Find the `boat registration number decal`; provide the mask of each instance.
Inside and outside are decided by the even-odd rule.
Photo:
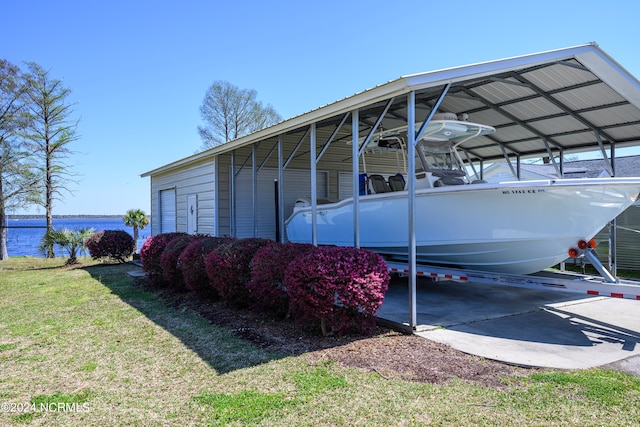
[[[546,191],[543,189],[513,189],[511,190],[502,190],[502,194],[508,195],[515,194],[530,194],[543,193]]]

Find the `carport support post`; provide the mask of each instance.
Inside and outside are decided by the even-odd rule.
[[[235,192],[236,186],[236,173],[235,169],[236,159],[236,152],[234,149],[231,153],[231,163],[230,186],[230,233],[231,237],[236,237],[236,196]]]
[[[360,237],[359,196],[360,187],[359,184],[359,110],[355,109],[352,113],[352,160],[353,190],[353,212],[354,242],[354,247],[360,248]]]
[[[283,143],[283,138],[281,134],[278,138],[278,205],[277,207],[279,215],[279,221],[278,225],[279,229],[280,242],[283,243],[285,242],[284,213],[284,183],[283,160],[283,151],[282,147]]]
[[[409,274],[408,276],[409,286],[409,326],[412,330],[416,328],[417,324],[417,308],[416,289],[417,285],[416,268],[416,263],[415,206],[415,155],[416,143],[415,120],[415,92],[411,91],[408,95],[407,102],[408,112],[407,119],[408,175],[408,265]]]
[[[257,147],[257,143],[252,144],[252,152],[251,156],[252,160],[252,200],[253,222],[253,238],[257,237],[258,233],[257,210],[257,174],[256,161],[257,155],[256,156]]]
[[[316,124],[315,122],[310,125],[310,155],[311,177],[311,196],[312,230],[312,245],[317,246],[317,200],[317,191],[316,160],[317,156],[316,149]]]
[[[617,218],[615,218],[610,222],[609,231],[610,229],[609,242],[609,257],[608,261],[609,265],[609,269],[613,276],[617,278]],[[611,154],[611,161],[610,166],[611,176],[614,177],[616,176],[615,165],[615,146],[612,142],[610,146]],[[602,151],[604,152],[606,156],[606,152]],[[597,136],[600,134],[596,134]]]
[[[408,253],[409,287],[409,313],[410,311],[409,327],[414,331],[417,326],[417,305],[416,290],[417,286],[416,237],[415,233],[416,213],[415,206],[416,204],[415,161],[417,142],[421,139],[425,129],[438,109],[445,97],[451,87],[451,83],[447,83],[427,118],[420,127],[417,134],[415,130],[415,91],[409,92],[407,96],[407,120],[408,184]]]

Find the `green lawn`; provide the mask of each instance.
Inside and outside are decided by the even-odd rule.
[[[611,371],[551,372],[535,373],[527,377],[506,379],[504,390],[489,389],[459,381],[437,385],[388,380],[375,373],[343,368],[332,362],[310,364],[305,357],[283,357],[267,353],[210,324],[196,314],[179,307],[168,307],[154,294],[137,287],[126,272],[134,268],[129,265],[87,265],[73,269],[62,267],[64,260],[17,258],[0,262],[0,425],[85,426],[134,425],[147,426],[230,425],[326,426],[343,425],[380,426],[411,425],[576,425],[634,426],[640,424],[640,379]]]

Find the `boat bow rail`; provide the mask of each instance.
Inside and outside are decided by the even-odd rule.
[[[640,282],[629,280],[616,279],[617,281],[612,283],[601,277],[567,272],[558,272],[547,270],[533,274],[525,275],[500,273],[450,268],[424,264],[417,264],[415,274],[419,277],[426,277],[436,281],[472,282],[482,284],[490,284],[541,290],[554,290],[586,294],[592,296],[601,296],[640,300]],[[411,274],[407,263],[389,260],[387,262],[390,273],[405,275]]]

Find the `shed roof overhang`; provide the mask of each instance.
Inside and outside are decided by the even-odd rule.
[[[547,156],[551,151],[566,152],[592,151],[601,148],[606,144],[621,146],[640,144],[640,82],[594,43],[584,45],[458,67],[405,76],[273,125],[259,131],[144,173],[142,177],[155,175],[265,140],[285,136],[285,143],[299,141],[298,133],[306,131],[312,123],[316,123],[319,138],[333,133],[345,114],[359,109],[360,130],[365,135],[391,99],[391,105],[380,124],[386,130],[405,125],[408,116],[406,99],[403,95],[413,91],[416,95],[416,117],[423,120],[428,115],[445,85],[452,84],[439,111],[469,114],[470,120],[496,127],[496,134],[473,139],[464,148],[472,160],[489,160],[502,159],[505,152],[521,157]],[[346,127],[338,132],[337,139],[351,139],[351,130]]]

